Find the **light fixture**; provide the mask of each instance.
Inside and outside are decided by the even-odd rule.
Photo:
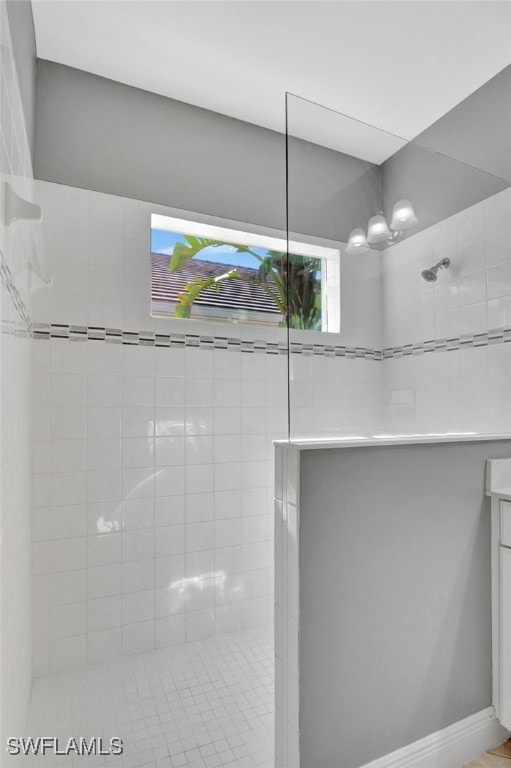
[[[418,223],[418,219],[415,213],[412,205],[410,201],[406,199],[401,199],[396,202],[393,207],[392,218],[390,226],[391,230],[397,230],[402,231],[410,228],[414,226]]]
[[[416,215],[411,202],[406,199],[400,199],[393,206],[390,228],[381,210],[371,217],[368,222],[367,237],[363,229],[358,227],[351,230],[345,252],[349,255],[364,254],[370,250],[370,244],[386,243],[388,247],[400,241],[404,231],[413,227],[420,221]]]
[[[346,253],[349,255],[354,255],[367,253],[370,250],[364,230],[361,228],[356,228],[350,231],[348,244],[346,248]]]
[[[367,239],[368,243],[373,244],[383,242],[391,238],[392,234],[388,226],[385,218],[381,212],[371,217],[368,223],[368,230]]]

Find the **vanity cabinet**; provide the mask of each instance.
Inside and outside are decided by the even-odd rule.
[[[498,608],[500,631],[500,657],[498,661],[500,684],[500,701],[497,715],[502,725],[509,729],[511,728],[511,547],[501,545],[499,555],[500,603]]]
[[[492,658],[493,680],[493,703],[498,719],[505,728],[511,729],[511,459],[487,461],[486,493],[491,497],[492,604]]]

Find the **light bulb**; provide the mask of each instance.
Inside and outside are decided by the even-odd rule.
[[[392,236],[384,216],[380,213],[379,213],[369,219],[367,241],[372,244],[382,242],[389,239]]]
[[[350,231],[348,244],[345,252],[350,255],[354,255],[367,253],[370,249],[366,237],[364,230],[361,228],[356,228]]]
[[[416,225],[419,220],[416,215],[410,201],[406,199],[400,199],[393,205],[392,220],[390,226],[391,230],[406,230]]]

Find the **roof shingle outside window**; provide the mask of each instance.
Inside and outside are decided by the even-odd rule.
[[[280,313],[270,297],[257,285],[249,281],[257,276],[257,270],[245,267],[235,267],[239,274],[247,279],[227,280],[219,284],[219,290],[211,288],[203,292],[195,302],[198,307],[217,309],[224,312],[230,310],[234,313],[239,310],[273,315],[278,323]],[[171,273],[169,269],[169,256],[164,254],[151,253],[152,302],[160,307],[167,304],[170,312],[177,300],[178,294],[182,292],[187,284],[197,277],[203,278],[218,277],[233,269],[232,265],[221,264],[198,259],[194,259],[177,272]],[[271,276],[268,282],[272,285]]]

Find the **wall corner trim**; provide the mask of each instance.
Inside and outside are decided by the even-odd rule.
[[[392,753],[365,764],[362,768],[440,768],[450,768],[460,766],[478,757],[488,749],[501,743],[509,737],[509,732],[502,727],[496,717],[494,707],[487,708]]]

